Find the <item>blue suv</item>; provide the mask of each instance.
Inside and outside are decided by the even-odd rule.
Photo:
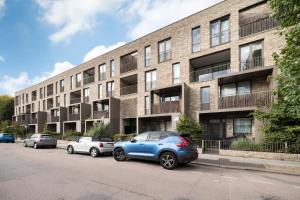
[[[156,131],[154,132],[147,132],[140,134],[129,141],[119,142],[114,145],[114,149],[113,153],[115,160],[119,161],[123,161],[127,158],[132,158],[150,160],[159,161],[162,166],[166,169],[172,169],[176,168],[179,164],[184,163],[188,163],[198,158],[198,154],[196,146],[189,138],[178,134],[174,132],[160,132]]]
[[[15,138],[14,135],[7,133],[0,133],[0,142],[4,142],[8,143],[9,142],[14,143],[15,142]]]

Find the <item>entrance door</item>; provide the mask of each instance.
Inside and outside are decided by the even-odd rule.
[[[213,140],[220,140],[218,139],[222,138],[223,134],[223,124],[221,120],[217,119],[212,119],[214,120],[209,120],[208,125],[208,131],[207,138],[204,139]]]

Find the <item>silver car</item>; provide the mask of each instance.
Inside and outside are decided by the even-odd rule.
[[[111,139],[112,138],[104,137],[82,137],[77,141],[75,141],[68,144],[67,149],[67,153],[71,154],[74,153],[84,153],[89,154],[93,157],[97,157],[100,154],[112,154],[114,146],[114,144]]]
[[[36,149],[43,146],[51,147],[56,148],[57,144],[57,139],[50,135],[46,134],[33,134],[29,139],[25,139],[23,144],[25,148],[26,147],[32,147]]]

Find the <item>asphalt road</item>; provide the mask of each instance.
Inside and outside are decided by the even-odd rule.
[[[295,176],[240,170],[225,169],[213,167],[194,165],[183,166],[173,171],[165,170],[157,163],[137,161],[138,160],[131,160],[123,162],[117,162],[110,156],[94,158],[87,155],[68,155],[64,150],[58,149],[39,149],[25,148],[20,144],[0,144],[0,200],[36,200],[60,200],[69,199],[84,200],[121,199],[123,200],[140,199],[186,200],[191,199],[204,200],[208,199],[225,200],[237,199],[235,200],[260,199],[267,200],[300,199],[300,176]]]

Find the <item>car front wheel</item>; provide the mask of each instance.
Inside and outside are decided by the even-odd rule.
[[[25,141],[23,144],[24,147],[27,147],[27,145]]]
[[[98,155],[99,154],[97,149],[96,148],[92,148],[90,151],[90,155],[93,157],[97,157]]]
[[[160,164],[161,164],[163,168],[171,170],[177,167],[178,163],[177,159],[174,153],[170,152],[164,152],[166,153],[162,153],[160,157]]]
[[[35,142],[33,148],[36,149],[38,148],[37,142],[36,144]]]
[[[74,150],[72,146],[68,146],[67,149],[67,153],[69,154],[73,154]]]
[[[114,159],[117,161],[125,161],[126,159],[125,153],[123,149],[120,148],[116,149],[113,153]]]

